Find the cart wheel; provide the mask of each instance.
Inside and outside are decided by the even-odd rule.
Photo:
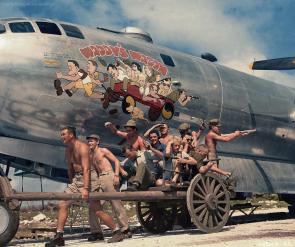
[[[162,115],[164,119],[169,120],[173,117],[174,113],[174,106],[173,104],[168,102],[169,103],[165,103],[162,109]]]
[[[147,232],[153,233],[155,234],[164,233],[168,230],[171,230],[174,224],[174,223],[176,216],[177,211],[177,207],[173,205],[168,206],[167,204],[154,202],[137,202],[136,208],[137,214],[138,219],[140,223],[144,228]]]
[[[220,231],[227,222],[229,217],[230,205],[230,195],[221,179],[216,175],[212,173],[208,173],[205,175],[197,174],[192,180],[187,192],[187,204],[189,213],[194,224],[202,231],[208,233],[216,232]]]
[[[127,110],[128,107],[131,106],[135,107],[136,106],[136,102],[132,96],[128,95],[126,96],[125,96],[122,102],[121,108],[122,106],[122,111],[127,114],[130,114]]]
[[[5,245],[11,241],[11,240],[15,235],[18,229],[19,223],[19,215],[18,211],[12,210],[10,209],[6,203],[2,202],[0,202],[0,217],[1,221],[0,228],[0,242],[2,247],[2,244]]]
[[[151,121],[155,121],[159,118],[161,114],[161,110],[150,107],[148,113],[148,117]]]

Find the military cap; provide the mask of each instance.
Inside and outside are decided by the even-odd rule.
[[[186,130],[190,129],[190,124],[186,123],[183,123],[179,125],[178,129],[181,130]]]
[[[124,128],[128,127],[132,127],[137,128],[136,123],[134,120],[130,119],[131,120],[128,120],[126,124],[125,123]]]
[[[209,125],[211,126],[215,126],[220,127],[221,126],[219,120],[217,119],[212,119],[209,121]]]
[[[99,135],[93,134],[90,135],[86,137],[87,141],[89,139],[95,139],[99,141],[100,139]]]

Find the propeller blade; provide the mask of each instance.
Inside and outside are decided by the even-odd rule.
[[[265,60],[257,61],[249,65],[249,68],[253,70],[288,70],[295,69],[295,57],[288,57],[284,58],[281,58]]]

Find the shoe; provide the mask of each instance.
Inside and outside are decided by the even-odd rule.
[[[122,234],[123,234],[125,239],[132,238],[132,234],[133,235],[129,227],[128,229],[127,229],[123,231],[122,230]]]
[[[45,247],[49,247],[64,246],[65,244],[65,242],[63,236],[61,234],[57,233],[53,239],[47,243],[46,242]]]
[[[121,234],[120,230],[118,230],[114,232],[112,237],[106,242],[108,243],[112,243],[119,242],[123,241],[124,237],[122,233]]]
[[[95,233],[91,233],[88,238],[87,240],[91,242],[94,241],[100,240],[104,240],[104,238],[103,233],[99,232]]]
[[[138,191],[139,187],[140,186],[136,183],[133,183],[127,187],[126,191]]]
[[[54,88],[56,89],[56,93],[58,97],[59,96],[62,95],[63,91],[62,87],[61,86],[61,81],[59,79],[55,79],[57,80],[54,80]]]
[[[70,97],[72,97],[73,93],[69,90],[65,90],[66,94]]]

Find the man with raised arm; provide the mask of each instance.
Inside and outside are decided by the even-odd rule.
[[[128,155],[127,156],[125,151],[124,152],[127,159],[123,162],[123,167],[127,169],[128,170],[136,170],[137,164],[138,152],[146,150],[146,147],[145,147],[143,138],[138,135],[137,129],[136,122],[132,119],[128,121],[127,122],[124,126],[125,131],[122,131],[118,130],[114,124],[110,122],[106,122],[105,125],[106,128],[110,128],[112,132],[122,138],[126,139],[127,143],[123,150],[127,150]]]
[[[210,160],[218,159],[216,145],[217,147],[217,141],[228,142],[238,137],[246,135],[247,134],[244,134],[240,131],[236,131],[232,133],[228,134],[221,134],[220,132],[220,128],[221,126],[218,119],[213,119],[209,121],[209,131],[205,138],[205,142],[209,149],[208,158]],[[218,161],[213,161],[214,165],[211,168],[211,170],[219,173],[225,176],[229,177],[232,173],[225,171],[221,170],[218,166]]]
[[[106,128],[110,128],[112,132],[122,138],[126,139],[127,143],[127,144],[133,151],[144,150],[145,150],[145,146],[142,137],[140,137],[137,131],[136,121],[132,120],[132,119],[128,121],[127,122],[124,126],[125,131],[121,131],[117,129],[117,128],[114,124],[110,122],[106,122],[105,125]]]
[[[172,141],[173,137],[170,133],[169,135],[169,128],[168,124],[164,123],[159,123],[154,125],[143,134],[145,135],[143,136],[148,137],[150,132],[154,130],[159,129],[160,134],[160,138],[159,140],[161,144],[167,145],[169,141]]]

